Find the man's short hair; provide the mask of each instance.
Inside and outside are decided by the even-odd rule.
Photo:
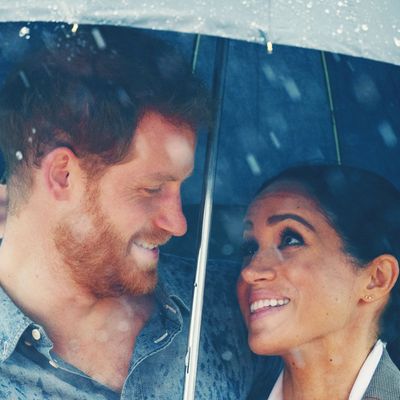
[[[156,38],[145,34],[140,30],[128,28],[81,26],[75,34],[61,25],[44,25],[40,35],[36,35],[35,53],[28,54],[6,80],[0,92],[0,145],[4,155],[6,170],[5,178],[9,184],[18,179],[18,187],[30,188],[31,182],[31,168],[40,165],[42,159],[49,151],[61,146],[69,147],[81,160],[95,160],[97,166],[112,165],[122,160],[129,148],[136,127],[145,111],[155,111],[177,123],[184,123],[195,129],[208,119],[208,100],[201,82],[192,75],[190,67],[176,49]]]

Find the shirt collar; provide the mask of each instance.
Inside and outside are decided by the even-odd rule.
[[[9,296],[6,293],[2,287],[0,287],[0,316],[1,314],[0,323],[0,362],[5,361],[13,352],[22,335],[25,331],[33,322],[26,316],[22,312],[13,302]]]
[[[380,340],[378,340],[372,350],[363,364],[355,381],[352,388],[349,398],[349,400],[361,400],[368,387],[370,382],[382,356],[384,348],[384,343]],[[283,371],[282,371],[275,384],[267,400],[283,400]]]
[[[156,289],[156,296],[161,299],[164,305],[168,308],[168,300],[173,301],[180,307],[190,313],[190,308],[192,292],[192,286],[194,275],[193,260],[166,254],[160,257],[159,270],[159,282]],[[23,313],[0,286],[0,362],[5,361],[13,352],[22,335],[33,322]]]

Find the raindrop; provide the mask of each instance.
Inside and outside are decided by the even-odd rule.
[[[367,24],[363,24],[362,23],[361,28],[363,31],[368,31],[368,29],[369,29]]]
[[[378,125],[378,130],[384,142],[387,147],[394,147],[397,145],[398,139],[392,127],[387,121],[384,121]]]
[[[325,9],[325,13],[328,14],[330,13],[330,10],[329,9]]]
[[[32,134],[36,134],[36,128],[32,127],[32,128],[31,131],[32,129]]]
[[[28,138],[28,142],[31,143],[33,142],[32,136],[29,136]]]
[[[290,79],[285,79],[283,83],[286,90],[289,96],[293,101],[297,101],[301,99],[301,94],[299,90],[297,85],[293,79],[289,78]]]
[[[17,160],[20,161],[23,159],[23,155],[21,151],[17,151],[15,155],[16,155]]]
[[[30,28],[25,26],[21,28],[19,32],[19,36],[22,37],[26,37],[24,38],[29,39],[30,35],[29,36],[30,32]]]
[[[72,25],[71,32],[76,33],[79,27],[80,26],[76,23],[75,23]]]
[[[276,75],[273,69],[268,65],[264,65],[262,69],[267,79],[271,82],[275,82],[276,80]]]
[[[228,256],[232,255],[234,251],[234,247],[230,244],[228,243],[223,245],[221,250],[222,254]]]
[[[394,42],[397,47],[400,47],[400,36],[399,38],[395,37],[393,38],[394,40]]]
[[[105,49],[106,47],[106,43],[99,29],[95,28],[93,28],[92,31],[92,35],[99,49]]]
[[[227,350],[228,351],[223,352],[221,356],[224,361],[231,361],[233,357],[233,355],[231,351]]]
[[[30,84],[28,79],[27,78],[26,74],[22,71],[19,71],[19,75],[23,83],[26,88],[30,88]]]
[[[261,173],[261,169],[257,160],[254,155],[249,153],[246,157],[246,160],[249,166],[251,171],[252,171],[253,175],[260,175]]]
[[[272,142],[277,149],[280,149],[281,148],[281,144],[275,133],[272,130],[269,134]]]
[[[307,3],[306,7],[310,9],[313,7],[313,3],[311,1]]]
[[[120,102],[124,107],[128,107],[132,105],[133,104],[131,99],[126,91],[121,87],[117,89],[117,96]]]
[[[370,76],[364,74],[358,76],[354,83],[354,92],[357,99],[360,103],[370,106],[372,106],[378,102],[380,98],[380,95],[377,88],[375,83]]]

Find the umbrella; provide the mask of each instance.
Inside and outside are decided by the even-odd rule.
[[[300,161],[334,161],[368,167],[384,174],[399,185],[398,133],[400,129],[398,113],[399,100],[395,96],[399,91],[400,39],[400,5],[396,0],[376,1],[272,1],[246,0],[229,2],[200,0],[189,4],[179,1],[147,2],[125,1],[116,5],[94,0],[84,4],[74,1],[19,1],[18,6],[0,5],[2,21],[61,21],[71,25],[71,30],[77,29],[79,24],[112,24],[181,32],[193,32],[196,37],[160,32],[188,50],[195,43],[193,68],[208,81],[213,81],[215,105],[214,130],[209,137],[205,171],[205,183],[198,262],[189,345],[190,355],[185,388],[185,400],[193,397],[196,376],[197,344],[200,335],[201,313],[213,202],[230,206],[214,214],[215,220],[225,227],[222,234],[212,235],[210,253],[214,255],[234,256],[241,210],[261,181],[283,168]],[[200,196],[200,167],[183,195],[186,204],[198,203]],[[18,25],[18,39],[28,39],[31,33],[29,24]],[[209,67],[209,57],[215,57],[215,74]],[[184,239],[188,250],[194,234]],[[217,162],[218,133],[220,137],[219,157]],[[232,213],[236,206],[240,213]],[[366,58],[384,62],[367,61]]]

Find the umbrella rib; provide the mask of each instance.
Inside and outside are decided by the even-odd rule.
[[[198,55],[200,46],[201,36],[202,35],[198,34],[197,33],[195,42],[194,44],[192,60],[192,74],[194,74],[196,69],[198,59]]]
[[[335,115],[333,99],[330,81],[329,73],[326,60],[325,52],[321,50],[321,58],[323,66],[325,80],[327,91],[330,111],[332,123],[332,127],[335,145],[337,162],[340,166],[342,163],[340,145],[339,137],[337,127]]]

